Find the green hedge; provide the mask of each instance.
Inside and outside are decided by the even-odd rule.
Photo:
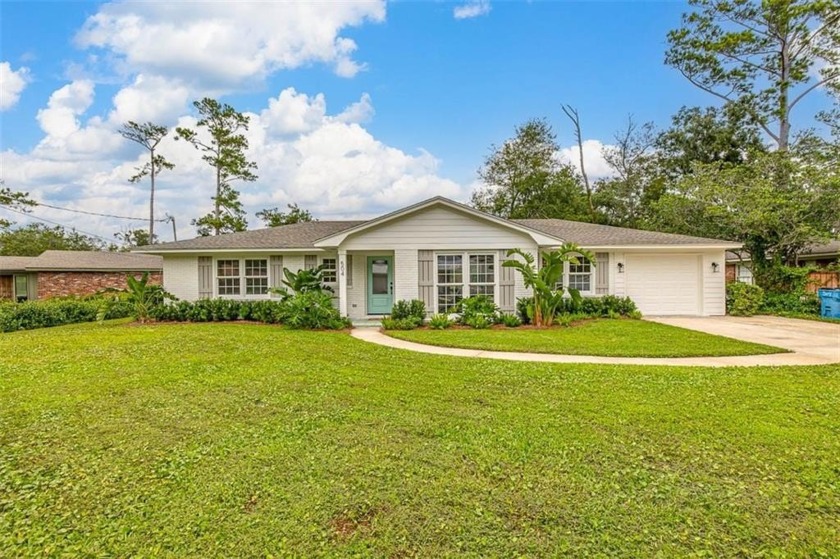
[[[104,299],[96,297],[90,298],[66,298],[29,301],[20,303],[9,302],[0,304],[0,331],[5,332],[43,328],[78,323],[96,321],[98,313],[105,303]],[[105,319],[123,318],[132,316],[133,308],[123,300],[110,304]]]
[[[275,324],[283,324],[295,329],[341,329],[349,326],[349,321],[341,317],[338,310],[332,306],[332,298],[328,293],[318,292],[306,292],[280,300],[263,300],[257,301],[222,299],[205,299],[193,302],[181,301],[157,307],[151,313],[152,318],[161,321],[196,322],[220,322],[244,320]]]
[[[567,316],[573,316],[577,319],[588,318],[613,318],[622,317],[637,318],[641,316],[634,302],[628,297],[619,297],[611,295],[605,295],[600,297],[584,297],[578,303],[570,298],[565,300],[556,313],[558,317]],[[527,306],[532,303],[532,298],[520,298],[517,302],[517,313],[524,324],[528,324],[530,320],[526,313]]]

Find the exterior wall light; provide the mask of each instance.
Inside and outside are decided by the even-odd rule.
[[[712,268],[712,272],[714,273],[718,273],[720,270],[720,265],[716,262],[712,262],[711,266]]]
[[[624,268],[625,266],[623,262],[619,262],[617,265],[618,271],[618,273],[624,273]]]

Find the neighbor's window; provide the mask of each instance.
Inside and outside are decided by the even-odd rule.
[[[471,254],[469,257],[470,268],[469,283],[469,292],[470,296],[481,295],[485,295],[494,300],[495,276],[495,262],[494,255],[490,254]]]
[[[447,314],[453,312],[456,305],[463,297],[463,256],[459,254],[442,254],[437,256],[438,311],[438,312]]]
[[[217,260],[217,271],[218,295],[240,295],[240,265],[239,260],[232,259],[230,260]]]
[[[322,261],[323,266],[322,279],[323,283],[336,283],[337,279],[337,259],[333,258],[324,258]]]
[[[264,259],[245,259],[245,283],[247,295],[262,295],[268,293],[268,261]]]
[[[736,264],[736,278],[737,282],[751,284],[753,283],[753,276],[751,270],[748,266],[741,264]]]
[[[579,264],[575,265],[570,263],[568,266],[569,271],[568,278],[568,289],[575,289],[582,292],[587,292],[591,291],[592,277],[592,267],[590,262],[586,261],[582,258],[579,258]]]

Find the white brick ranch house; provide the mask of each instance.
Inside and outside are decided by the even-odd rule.
[[[508,249],[517,248],[534,253],[571,241],[596,253],[596,265],[569,266],[563,277],[564,284],[579,289],[584,296],[613,295],[631,297],[645,315],[725,315],[725,251],[741,245],[724,241],[554,219],[505,220],[439,196],[368,221],[318,221],[141,247],[135,251],[163,256],[164,287],[182,300],[221,297],[249,299],[270,298],[269,288],[281,286],[283,267],[295,271],[323,264],[330,270],[325,275],[326,282],[334,290],[341,313],[355,319],[388,314],[395,300],[422,299],[430,313],[449,311],[460,298],[481,293],[492,296],[502,310],[513,312],[518,298],[528,295],[518,272],[501,266]]]

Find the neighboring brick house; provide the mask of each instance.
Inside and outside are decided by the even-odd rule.
[[[69,251],[49,250],[36,257],[16,257],[0,256],[0,299],[32,300],[56,297],[89,295],[108,288],[122,289],[126,287],[126,275],[131,274],[139,278],[144,272],[149,272],[151,282],[162,284],[162,258],[157,256],[97,251]]]

